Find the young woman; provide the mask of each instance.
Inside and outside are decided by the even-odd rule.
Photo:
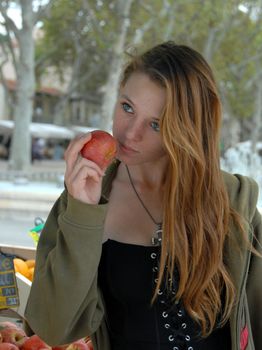
[[[79,153],[84,144],[92,137],[89,133],[72,141],[66,152],[65,190],[52,209],[38,243],[36,271],[26,311],[26,317],[33,330],[49,344],[64,344],[87,335],[91,335],[95,350],[175,350],[218,349],[247,350],[262,349],[262,260],[259,256],[262,231],[261,216],[256,208],[258,191],[256,183],[247,177],[225,173],[219,168],[219,136],[221,116],[221,106],[211,68],[199,53],[188,47],[168,42],[156,46],[139,56],[133,57],[124,70],[114,115],[113,134],[118,143],[117,160],[107,170],[101,169],[93,162],[82,158]]]

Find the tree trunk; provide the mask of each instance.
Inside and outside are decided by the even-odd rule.
[[[103,103],[101,109],[101,126],[104,130],[111,131],[112,127],[112,120],[116,101],[118,92],[118,86],[121,73],[122,63],[123,62],[122,58],[126,36],[129,25],[129,16],[131,5],[134,0],[119,0],[118,5],[119,10],[118,17],[120,22],[119,24],[119,28],[113,51],[113,57],[110,63],[110,68],[108,78],[106,83],[104,87],[104,92]]]
[[[223,109],[223,115],[221,133],[221,137],[222,147],[221,151],[222,155],[228,148],[235,146],[239,141],[240,143],[240,121],[235,117],[233,113],[229,102],[226,96],[226,92],[220,86],[221,101],[222,99]]]
[[[15,125],[11,145],[11,152],[9,162],[9,168],[16,170],[25,170],[30,166],[31,160],[31,145],[30,124],[32,120],[35,83],[34,66],[34,41],[33,37],[34,17],[32,6],[32,1],[26,0],[21,0],[21,6],[23,26],[17,38],[18,40],[20,55],[18,59],[17,70],[17,81],[16,100],[14,112],[14,119]]]
[[[256,149],[256,146],[257,142],[261,139],[262,129],[261,125],[262,123],[262,76],[261,72],[259,76],[258,74],[258,79],[256,85],[256,94],[255,105],[255,109],[253,117],[253,126],[254,126],[252,134],[252,149],[253,153]]]
[[[262,86],[261,71],[259,71],[260,66],[257,62],[257,71],[261,73],[257,75],[259,76],[258,77],[256,85],[256,93],[255,108],[253,118],[253,129],[251,139],[251,162],[250,166],[253,171],[252,175],[256,177],[257,179],[260,175],[261,177],[261,168],[259,168],[259,162],[261,165],[261,159],[258,153],[257,146],[257,142],[261,139],[262,129],[261,125],[262,123]]]

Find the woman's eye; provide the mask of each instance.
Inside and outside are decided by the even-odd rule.
[[[123,104],[122,102],[122,107],[125,112],[129,113],[133,113],[133,109],[128,103],[124,102]]]
[[[159,132],[160,130],[160,126],[158,122],[154,121],[150,123],[151,126],[153,130]]]

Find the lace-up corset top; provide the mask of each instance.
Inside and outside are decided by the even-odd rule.
[[[99,284],[104,296],[107,318],[112,350],[196,350],[219,349],[227,350],[231,349],[229,322],[222,328],[216,328],[209,337],[202,339],[198,336],[200,331],[199,326],[188,316],[180,302],[176,303],[170,301],[177,291],[178,278],[174,278],[172,286],[172,293],[159,289],[157,299],[151,306],[151,301],[157,280],[160,247],[144,246],[122,243],[110,239],[104,243],[99,269]]]

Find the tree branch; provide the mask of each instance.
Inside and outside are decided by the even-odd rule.
[[[82,0],[83,8],[89,15],[90,22],[92,23],[93,27],[97,33],[101,34],[102,32],[101,27],[99,26],[97,18],[94,10],[91,8],[90,3],[88,0]]]
[[[55,2],[55,0],[49,0],[49,2],[45,5],[40,5],[38,9],[34,14],[34,24],[35,24],[45,17],[49,17],[50,13],[50,11],[52,7]]]
[[[241,69],[242,69],[248,64],[251,62],[255,61],[261,58],[262,56],[262,49],[261,52],[257,52],[257,54],[253,56],[249,57],[246,59],[242,61],[238,64],[231,64],[230,67],[231,71],[236,75],[238,75],[240,70]]]
[[[9,53],[11,54],[12,60],[14,67],[15,71],[17,71],[17,61],[15,56],[14,47],[14,41],[9,30],[9,28],[6,28],[6,33],[5,38],[6,40],[1,42],[1,46],[6,53],[7,53],[6,47],[7,48],[8,48]]]
[[[15,23],[7,14],[7,9],[0,1],[0,12],[3,18],[4,18],[4,22],[0,23],[5,27],[6,31],[13,32],[17,39],[19,39],[20,32]]]

